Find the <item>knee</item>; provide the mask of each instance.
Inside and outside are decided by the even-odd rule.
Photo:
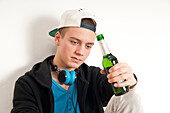
[[[110,101],[106,109],[106,111],[110,111],[108,112],[104,112],[107,113],[113,113],[111,112],[116,113],[141,113],[145,112],[143,110],[143,108],[141,104],[141,100],[139,95],[133,91],[132,91],[128,92],[128,93],[121,96],[113,96]]]
[[[135,92],[134,91],[130,91],[130,92],[122,96],[122,99],[124,100],[121,100],[127,102],[127,104],[137,104],[141,102],[140,96]]]
[[[125,107],[125,109],[129,109],[128,110],[132,112],[130,113],[143,113],[143,108],[141,103],[141,99],[139,95],[135,92],[134,91],[130,91],[130,92],[126,94],[119,98],[122,98],[118,101],[121,101],[119,102],[125,105],[121,105]]]

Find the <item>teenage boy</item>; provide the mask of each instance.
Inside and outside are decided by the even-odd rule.
[[[114,66],[109,70],[110,74],[105,75],[105,71],[100,69],[99,67],[89,66],[86,64],[84,62],[89,55],[92,47],[94,43],[96,36],[96,32],[95,34],[97,24],[93,14],[88,12],[81,9],[82,10],[69,10],[63,13],[61,17],[60,25],[49,33],[54,38],[57,49],[55,56],[51,56],[47,58],[42,62],[38,63],[33,67],[31,71],[27,72],[24,76],[22,76],[16,81],[14,93],[13,106],[12,113],[104,113],[103,107],[107,106],[105,113],[142,113],[141,106],[138,97],[133,90],[135,90],[135,86],[137,82],[131,68],[125,63],[119,63]],[[114,86],[119,87],[130,86],[130,92],[124,95],[120,96],[114,96],[110,83],[126,79],[126,81],[121,83],[115,83]]]

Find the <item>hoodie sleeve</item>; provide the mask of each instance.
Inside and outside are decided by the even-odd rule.
[[[29,84],[28,84],[24,78],[23,80],[21,76],[16,82],[14,91],[13,106],[13,110],[12,108],[11,113],[40,113],[37,106],[35,99]]]
[[[109,82],[108,84],[108,80],[106,76],[106,75],[101,74],[100,71],[101,69],[97,67],[92,67],[90,68],[92,72],[91,78],[92,76],[93,86],[95,88],[93,88],[96,95],[99,95],[102,103],[104,107],[105,106],[106,106],[110,99],[114,93],[113,94],[112,88],[110,84]]]
[[[108,80],[106,76],[107,75],[103,75],[99,73],[97,77],[98,78],[97,81],[98,90],[101,97],[102,102],[104,106],[106,106],[110,99],[114,94],[110,83],[108,83]]]

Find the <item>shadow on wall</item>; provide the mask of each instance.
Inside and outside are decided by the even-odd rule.
[[[51,20],[47,17],[40,17],[36,19],[35,19],[30,23],[31,25],[28,29],[28,33],[27,37],[28,43],[28,53],[29,58],[28,59],[31,64],[33,63],[33,64],[38,61],[41,61],[48,56],[52,54],[55,54],[56,48],[53,37],[49,36],[49,31],[53,30],[57,25],[55,24],[60,22],[56,22],[56,19],[51,19]],[[31,44],[31,48],[30,46]]]
[[[37,18],[31,20],[30,23],[26,24],[29,26],[26,29],[26,38],[27,49],[25,50],[27,51],[25,57],[26,55],[28,59],[25,59],[28,61],[26,65],[23,67],[19,69],[16,69],[16,71],[10,73],[8,77],[4,80],[0,82],[0,92],[1,90],[0,97],[0,113],[8,113],[11,111],[12,107],[13,92],[15,83],[16,80],[26,72],[30,70],[34,64],[45,59],[48,56],[55,54],[56,48],[55,44],[53,40],[48,34],[49,31],[56,27],[59,22],[58,22],[56,18],[50,18],[50,17],[46,15],[46,16],[37,17]]]

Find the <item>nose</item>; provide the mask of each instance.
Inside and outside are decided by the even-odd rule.
[[[75,53],[78,55],[83,56],[84,52],[84,47],[82,46],[78,46],[76,49]]]

